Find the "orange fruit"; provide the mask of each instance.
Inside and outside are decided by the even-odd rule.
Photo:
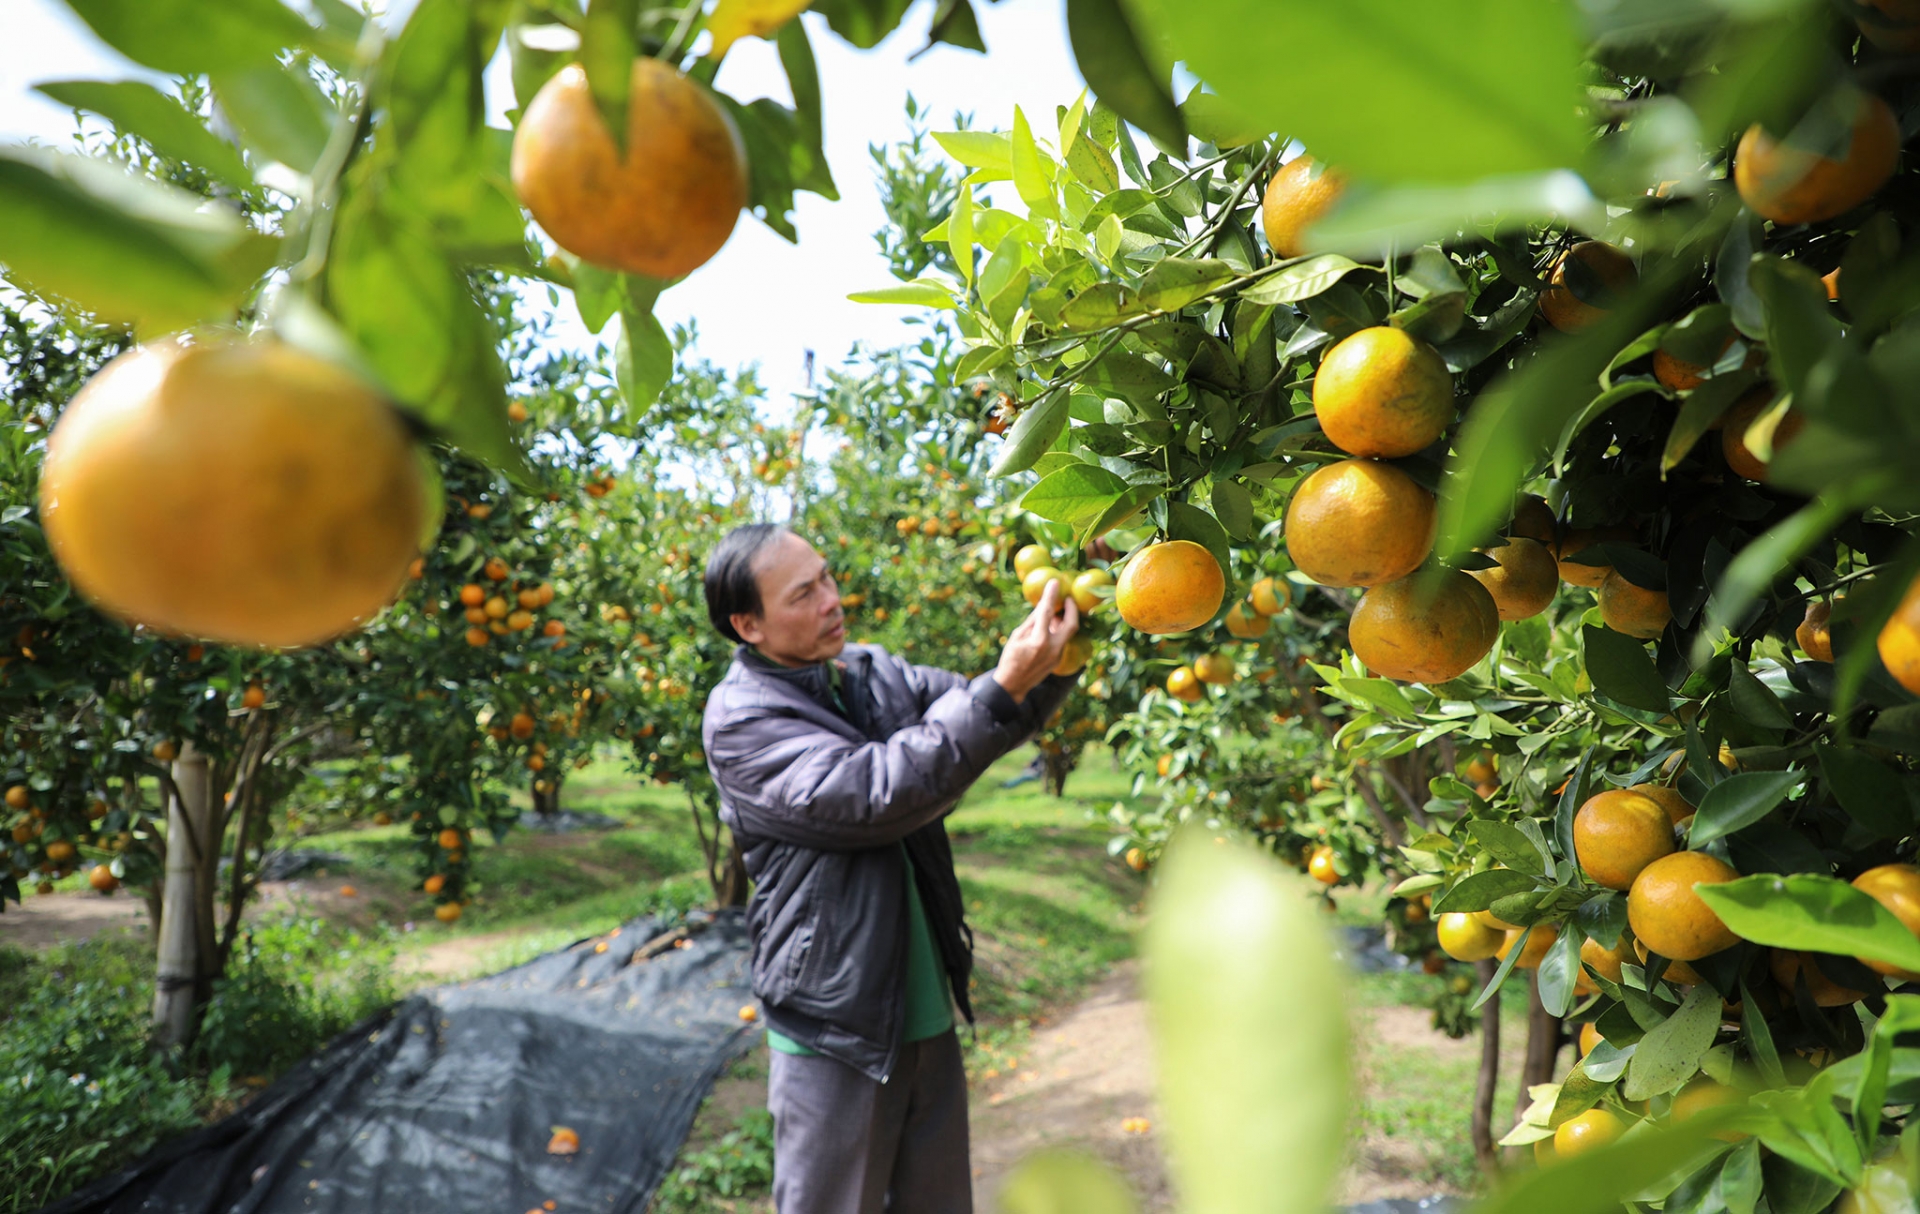
[[[470,627],[465,634],[465,640],[472,647],[482,647],[488,644],[491,635],[485,627]]]
[[[1369,460],[1350,459],[1323,466],[1301,481],[1287,507],[1284,528],[1288,554],[1302,573],[1324,586],[1374,586],[1408,576],[1417,569],[1431,549],[1435,514],[1435,496],[1394,465]]]
[[[1730,469],[1744,478],[1763,483],[1768,480],[1768,466],[1748,446],[1746,440],[1747,431],[1757,418],[1773,404],[1771,388],[1762,387],[1742,397],[1722,418],[1722,452]],[[1772,448],[1776,452],[1788,446],[1804,427],[1805,418],[1795,410],[1789,409],[1778,421],[1772,437]]]
[[[423,881],[423,891],[430,895],[439,893],[444,888],[446,879],[443,874],[432,874]]]
[[[1374,326],[1355,332],[1332,347],[1322,359],[1313,380],[1312,397],[1315,411],[1326,437],[1342,450],[1357,456],[1394,458],[1414,454],[1438,441],[1455,414],[1453,377],[1442,357],[1430,345],[1392,326]]]
[[[1021,588],[1023,598],[1031,605],[1038,605],[1049,582],[1057,583],[1059,587],[1059,601],[1062,607],[1072,594],[1072,580],[1066,573],[1050,566],[1042,566],[1023,576]]]
[[[462,835],[459,830],[449,827],[439,832],[437,836],[437,842],[442,849],[452,851],[459,849],[462,844]]]
[[[1536,494],[1522,493],[1517,496],[1513,518],[1508,528],[1509,536],[1532,539],[1552,547],[1557,537],[1557,522],[1545,499]]]
[[[1740,876],[1729,864],[1703,852],[1678,851],[1655,860],[1640,871],[1628,893],[1629,922],[1636,939],[1654,953],[1678,961],[1693,961],[1732,946],[1739,939],[1694,891],[1697,884],[1725,883]]]
[[[55,841],[46,845],[46,857],[55,864],[63,864],[73,859],[78,851],[72,843],[65,841]]]
[[[1052,566],[1051,554],[1039,544],[1029,544],[1018,550],[1014,557],[1015,575],[1024,581],[1025,577],[1035,569]]]
[[[1569,1158],[1610,1144],[1618,1140],[1625,1130],[1625,1125],[1618,1116],[1603,1108],[1592,1108],[1564,1122],[1555,1130],[1553,1140],[1556,1158]]]
[[[1485,925],[1469,913],[1449,912],[1439,916],[1436,927],[1439,945],[1444,952],[1455,960],[1469,962],[1482,960],[1495,956],[1505,941],[1505,932]]]
[[[1135,872],[1144,872],[1149,865],[1144,851],[1138,847],[1131,847],[1126,850],[1124,858],[1128,867]]]
[[[1558,937],[1558,929],[1548,924],[1538,924],[1533,927],[1525,945],[1515,963],[1516,969],[1536,969]],[[1510,951],[1526,932],[1525,928],[1514,928],[1506,933],[1496,955],[1504,961]]]
[[[1192,667],[1197,678],[1203,682],[1219,685],[1228,685],[1235,681],[1237,671],[1232,658],[1222,653],[1204,654],[1193,662]]]
[[[488,579],[495,581],[502,581],[507,579],[511,571],[509,565],[500,557],[491,557],[484,563],[483,572]]]
[[[1072,597],[1082,615],[1092,613],[1110,600],[1113,577],[1105,569],[1089,569],[1074,575],[1071,582]]]
[[[1583,241],[1566,250],[1556,262],[1549,279],[1549,286],[1540,294],[1539,307],[1542,315],[1555,329],[1571,333],[1584,329],[1601,320],[1620,298],[1637,285],[1637,270],[1631,258],[1613,245],[1600,241]]]
[[[176,758],[178,752],[175,743],[169,740],[163,740],[152,747],[151,753],[156,760],[162,763],[170,763]]]
[[[109,894],[115,891],[119,885],[119,881],[108,865],[102,864],[93,867],[89,872],[88,881],[91,888],[102,894]]]
[[[1809,964],[1810,954],[1797,951],[1775,948],[1770,951],[1769,972],[1782,989],[1790,994],[1795,991],[1798,979],[1804,977],[1810,994],[1817,1007],[1837,1007],[1852,1004],[1866,997],[1866,993],[1844,987],[1827,976],[1816,963]]]
[[[1086,665],[1092,654],[1092,643],[1084,636],[1076,635],[1067,641],[1053,673],[1057,675],[1071,675],[1079,673]]]
[[[531,612],[524,610],[517,610],[509,613],[504,621],[510,631],[522,631],[532,627],[536,619]]]
[[[529,713],[521,712],[513,715],[509,723],[509,733],[516,739],[524,740],[531,737],[535,731],[536,723],[533,717]]]
[[[548,620],[541,630],[543,636],[555,638],[563,637],[566,632],[566,626],[560,620]]]
[[[23,810],[27,808],[30,802],[30,793],[27,787],[23,785],[13,785],[6,790],[5,797],[5,804],[10,808],[17,810]]]
[[[1910,692],[1920,696],[1920,576],[1908,588],[1896,609],[1881,629],[1876,642],[1879,655],[1891,675]]]
[[[1310,156],[1300,155],[1279,167],[1263,195],[1262,212],[1263,224],[1268,241],[1276,256],[1284,259],[1301,256],[1305,251],[1304,232],[1337,204],[1345,185],[1344,177],[1336,171],[1321,165]]]
[[[1184,665],[1177,668],[1169,674],[1165,682],[1166,691],[1174,697],[1189,703],[1199,702],[1204,697],[1204,688],[1193,667]]]
[[[49,439],[40,484],[41,520],[54,553],[77,589],[111,614],[166,632],[259,647],[307,647],[346,632],[396,596],[419,549],[427,507],[423,469],[404,423],[372,387],[341,367],[272,340],[207,339],[161,341],[120,355],[94,376],[71,401]],[[244,492],[221,492],[219,486],[245,486]]]
[[[1663,590],[1651,590],[1636,585],[1623,577],[1616,571],[1610,571],[1600,587],[1598,599],[1603,620],[1608,627],[1625,635],[1644,640],[1657,638],[1664,632],[1672,617],[1667,593]]]
[[[554,242],[582,259],[607,268],[663,279],[681,278],[706,262],[725,244],[748,197],[748,165],[742,140],[730,116],[706,89],[657,59],[639,56],[632,66],[624,153],[617,149],[596,107],[583,68],[570,64],[545,84],[522,113],[512,142],[511,179],[521,201]]]
[[[1702,979],[1698,973],[1684,961],[1667,958],[1667,963],[1663,972],[1663,981],[1685,986],[1698,984]],[[1633,946],[1636,959],[1640,966],[1647,967],[1651,955],[1644,943],[1636,940]]]
[[[1857,26],[1867,41],[1883,50],[1904,53],[1920,52],[1920,0],[1863,0],[1863,4],[1852,6]]]
[[[1911,932],[1920,937],[1920,870],[1909,864],[1886,864],[1867,870],[1854,879],[1853,886],[1872,897],[1890,912]],[[1876,973],[1898,977],[1904,980],[1920,980],[1920,973],[1904,970],[1887,962],[1861,957],[1861,962]]]
[[[1735,152],[1733,177],[1742,201],[1756,213],[1779,224],[1805,224],[1837,217],[1871,198],[1891,176],[1896,165],[1902,140],[1900,125],[1890,106],[1876,95],[1858,92],[1848,150],[1841,160],[1833,160],[1817,152],[1780,143],[1757,122],[1744,133]]]
[[[1796,642],[1809,660],[1828,663],[1833,663],[1833,655],[1830,623],[1831,603],[1827,601],[1810,601],[1806,607],[1802,623],[1795,630]]]
[[[1612,570],[1612,566],[1583,564],[1567,559],[1596,543],[1630,541],[1634,538],[1633,533],[1625,527],[1605,527],[1593,529],[1578,529],[1566,532],[1554,551],[1561,579],[1569,584],[1598,589]]]
[[[1580,865],[1595,884],[1625,892],[1648,864],[1674,851],[1673,826],[1663,805],[1651,798],[1627,789],[1610,789],[1590,797],[1578,810],[1573,827],[1575,849]]]
[[[443,923],[450,924],[458,920],[462,914],[462,908],[460,904],[455,902],[446,902],[437,906],[435,910],[435,918]]]
[[[1631,791],[1650,798],[1662,806],[1672,824],[1678,826],[1693,816],[1695,809],[1676,789],[1656,784],[1642,784],[1632,786]]]
[[[531,611],[536,609],[542,605],[540,591],[533,587],[527,587],[516,591],[515,600],[520,608]]]
[[[1231,635],[1239,639],[1255,639],[1264,634],[1268,627],[1268,619],[1254,611],[1250,611],[1246,603],[1235,603],[1228,611],[1224,619],[1225,626]]]
[[[1477,784],[1497,781],[1498,769],[1494,757],[1490,754],[1483,752],[1472,757],[1462,768],[1462,775],[1468,783]]]
[[[486,590],[479,585],[472,582],[462,586],[459,595],[459,600],[462,605],[470,608],[482,606],[488,596]]]
[[[1492,558],[1497,565],[1483,569],[1472,569],[1465,571],[1489,591],[1501,620],[1519,620],[1538,615],[1550,605],[1559,587],[1558,564],[1546,544],[1530,538],[1513,537],[1497,547],[1478,550]]]
[[[1687,391],[1697,387],[1705,381],[1712,364],[1697,364],[1678,357],[1662,349],[1656,349],[1652,359],[1652,368],[1656,381],[1673,391]],[[1756,367],[1764,358],[1758,348],[1750,346],[1743,362],[1744,367]],[[1719,349],[1722,355],[1731,347],[1736,336],[1729,333]]]
[[[503,596],[496,595],[487,599],[482,608],[486,616],[491,620],[502,620],[509,614],[511,609],[507,601]]]
[[[1156,769],[1160,777],[1165,778],[1169,776],[1172,767],[1173,755],[1161,755],[1158,759]]]
[[[1279,613],[1287,607],[1291,598],[1290,584],[1284,579],[1266,577],[1256,581],[1249,593],[1249,600],[1254,612],[1263,617],[1270,617]]]
[[[265,705],[267,697],[265,691],[259,684],[250,684],[244,691],[242,697],[242,705],[245,710],[257,710]]]
[[[1593,1022],[1586,1022],[1581,1025],[1578,1036],[1578,1050],[1581,1057],[1586,1057],[1604,1039]]]
[[[1313,878],[1323,884],[1331,886],[1339,883],[1341,875],[1338,869],[1335,854],[1331,847],[1323,846],[1314,850],[1309,860],[1308,871]]]
[[[1122,619],[1133,628],[1153,635],[1190,631],[1210,621],[1218,611],[1225,592],[1225,578],[1217,561],[1205,547],[1192,541],[1176,540],[1154,544],[1135,554],[1126,564],[1116,586],[1115,601]]]
[[[1624,941],[1617,941],[1614,949],[1607,949],[1590,937],[1582,941],[1580,952],[1580,961],[1597,974],[1616,984],[1622,982],[1622,967],[1627,958]]]
[[[1463,674],[1488,653],[1498,635],[1499,617],[1492,597],[1480,583],[1460,571],[1444,569],[1418,574],[1368,589],[1350,620],[1349,643],[1356,657],[1374,674],[1401,681],[1441,683]]]

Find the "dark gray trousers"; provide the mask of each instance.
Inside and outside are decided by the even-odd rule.
[[[833,1058],[771,1052],[768,1107],[775,1121],[774,1195],[777,1214],[972,1214],[966,1081],[957,1035],[953,1031],[903,1046],[894,1072],[883,1085]]]

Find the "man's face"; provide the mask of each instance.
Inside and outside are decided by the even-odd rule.
[[[762,605],[758,614],[736,614],[730,619],[740,636],[767,657],[784,665],[801,666],[836,657],[845,646],[845,632],[838,588],[826,562],[810,544],[792,533],[783,533],[759,552],[753,565]]]

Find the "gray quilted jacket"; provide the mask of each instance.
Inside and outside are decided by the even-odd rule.
[[[755,887],[748,910],[754,991],[766,1006],[769,1025],[792,1039],[885,1082],[896,1061],[904,1013],[908,913],[898,847],[904,843],[958,1005],[970,1023],[971,940],[943,820],[987,766],[1030,737],[1065,697],[1075,679],[1051,677],[1018,704],[987,674],[968,681],[958,674],[908,663],[876,647],[851,645],[838,658],[838,696],[825,666],[782,669],[743,647],[704,708],[704,751],[720,792],[722,820],[731,828]]]

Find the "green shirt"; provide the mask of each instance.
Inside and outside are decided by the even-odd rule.
[[[910,1042],[939,1036],[952,1028],[953,1020],[948,979],[939,955],[905,847],[900,847],[908,885],[909,939],[903,1040]],[[766,1036],[771,1049],[790,1054],[810,1056],[818,1053],[769,1028]]]

